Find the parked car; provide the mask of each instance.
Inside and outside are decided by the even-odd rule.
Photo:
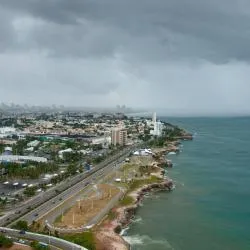
[[[22,244],[25,244],[25,241],[21,239],[19,239],[18,242]]]

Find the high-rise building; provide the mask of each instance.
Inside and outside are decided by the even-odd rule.
[[[163,127],[161,122],[159,121],[157,122],[155,122],[154,125],[154,135],[157,136],[161,136],[162,134],[162,127]]]
[[[126,145],[127,141],[127,131],[126,129],[118,128],[113,128],[111,132],[111,143],[114,145],[122,145],[120,146]]]
[[[154,129],[150,131],[150,134],[156,136],[161,136],[162,134],[163,125],[162,124],[159,120],[158,122],[157,119],[156,112],[154,112],[152,118],[152,124],[154,127]]]

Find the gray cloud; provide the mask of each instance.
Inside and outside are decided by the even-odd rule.
[[[138,106],[165,107],[177,113],[237,113],[250,111],[249,61],[250,57],[250,2],[245,0],[234,1],[230,0],[215,1],[195,0],[154,0],[126,0],[42,0],[2,0],[0,6],[0,96],[3,101],[46,103],[54,103],[72,105],[116,105],[117,103]]]

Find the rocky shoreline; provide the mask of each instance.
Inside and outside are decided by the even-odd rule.
[[[139,205],[143,199],[144,195],[150,192],[163,190],[170,191],[173,189],[173,181],[170,179],[164,179],[165,167],[172,167],[172,161],[166,158],[166,154],[170,152],[179,153],[179,148],[180,140],[192,140],[193,138],[191,134],[184,133],[178,140],[169,143],[167,147],[163,148],[155,149],[151,157],[156,161],[151,165],[154,167],[154,171],[150,174],[159,178],[160,182],[153,183],[145,185],[129,193],[129,196],[133,198],[133,204],[131,205],[114,208],[110,211],[114,214],[114,218],[104,221],[101,226],[97,229],[95,234],[97,245],[97,250],[129,250],[130,246],[128,242],[126,242],[120,234],[122,230],[128,226],[131,223],[134,216]]]
[[[104,224],[101,230],[97,231],[96,236],[97,241],[101,242],[102,246],[97,248],[99,250],[113,250],[117,249],[122,250],[130,250],[130,244],[124,240],[120,234],[121,230],[125,228],[131,223],[133,218],[140,203],[143,199],[144,195],[150,192],[155,191],[159,191],[164,190],[171,191],[173,187],[173,183],[171,179],[167,179],[159,183],[154,183],[146,185],[128,194],[134,199],[134,203],[132,205],[120,207],[113,209],[113,211],[116,215],[115,219]]]

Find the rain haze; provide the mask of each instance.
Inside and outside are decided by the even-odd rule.
[[[164,110],[168,113],[179,115],[211,115],[250,114],[250,48],[250,0],[209,0],[69,0],[0,0],[0,102],[39,105],[62,104],[66,106],[81,106],[112,107],[118,104],[124,104],[130,107]]]

